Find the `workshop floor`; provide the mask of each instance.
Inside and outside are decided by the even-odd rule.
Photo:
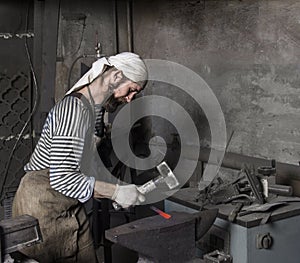
[[[136,263],[138,259],[138,258],[137,254],[133,251],[129,250],[118,245],[113,245],[112,248],[112,263]],[[105,263],[104,260],[104,254],[103,247],[99,247],[101,248],[97,249],[97,253],[98,263]]]

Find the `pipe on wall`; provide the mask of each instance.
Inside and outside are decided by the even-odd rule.
[[[115,33],[116,53],[118,53],[126,51],[132,52],[134,51],[133,44],[133,21],[132,14],[133,16],[132,8],[133,10],[133,5],[131,0],[122,1],[118,0],[115,0],[114,5],[114,13]]]

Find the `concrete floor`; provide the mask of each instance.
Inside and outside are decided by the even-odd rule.
[[[138,261],[138,257],[137,253],[128,249],[115,244],[112,247],[112,263],[135,263]],[[98,263],[105,263],[104,260],[104,251],[103,247],[99,247],[97,250],[97,253]]]

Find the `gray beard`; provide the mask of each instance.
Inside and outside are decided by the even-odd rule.
[[[107,112],[111,113],[115,112],[118,107],[119,106],[125,103],[123,101],[119,99],[119,100],[114,98],[114,94],[112,94],[106,101],[103,106]],[[126,81],[126,78],[123,77],[118,83],[113,84],[109,84],[109,91],[113,92],[119,85],[125,81]]]
[[[123,102],[114,98],[114,94],[112,94],[107,100],[104,105],[103,107],[104,107],[106,111],[110,113],[115,112],[118,107],[119,106],[123,104]]]

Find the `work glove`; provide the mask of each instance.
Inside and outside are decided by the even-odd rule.
[[[118,185],[117,183],[116,188],[116,189],[111,199],[118,203],[118,204],[124,208],[128,208],[128,207],[140,204],[140,203],[145,201],[145,198],[143,194],[138,191],[137,186],[133,184],[123,185]]]

